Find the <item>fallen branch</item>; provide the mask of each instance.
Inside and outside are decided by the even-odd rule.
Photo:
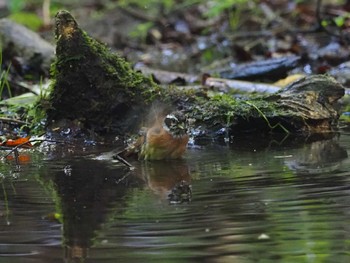
[[[148,76],[152,76],[162,84],[170,84],[177,79],[183,79],[187,83],[192,84],[198,82],[202,82],[201,84],[204,86],[208,86],[223,92],[227,92],[233,90],[245,92],[274,93],[280,90],[280,87],[270,84],[260,83],[238,80],[234,80],[221,78],[205,77],[206,76],[201,77],[197,75],[175,72],[153,69],[146,67],[138,67],[137,70],[139,70],[144,74]]]
[[[234,90],[238,91],[247,92],[269,93],[274,93],[280,90],[281,89],[280,87],[269,84],[251,82],[238,80],[232,80],[220,78],[215,78],[209,77],[204,81],[204,85],[207,86],[215,88],[223,92],[226,92]]]
[[[28,123],[24,121],[16,119],[8,118],[4,117],[0,117],[0,122],[15,123],[15,124],[28,125]]]

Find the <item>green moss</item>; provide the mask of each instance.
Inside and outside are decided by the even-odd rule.
[[[120,120],[131,114],[139,114],[135,111],[140,111],[145,108],[154,100],[161,97],[162,89],[153,82],[151,78],[145,76],[140,73],[133,70],[131,66],[126,60],[116,53],[114,53],[105,45],[88,36],[86,32],[80,29],[72,16],[67,11],[60,11],[56,17],[56,36],[57,40],[56,51],[57,60],[52,65],[51,72],[53,81],[52,90],[50,97],[51,109],[48,110],[48,116],[49,122],[56,121],[60,119],[78,120],[82,122],[85,127],[94,127],[95,130],[109,130],[113,127],[122,126]]]
[[[152,93],[158,93],[161,89],[148,77],[146,77],[140,73],[133,70],[128,62],[117,54],[112,52],[104,45],[98,42],[94,39],[88,36],[86,32],[82,31],[81,30],[81,34],[88,47],[93,54],[98,59],[101,64],[103,70],[107,75],[109,77],[119,81],[117,84],[133,91],[131,94],[135,96],[135,91],[145,97],[143,98],[148,100],[152,97]]]
[[[194,97],[195,100],[192,106],[188,109],[188,113],[189,117],[194,119],[198,122],[201,122],[212,125],[219,124],[224,125],[228,125],[233,122],[233,117],[237,108],[237,101],[233,98],[227,95],[216,95],[210,98],[206,97]]]
[[[207,127],[230,127],[236,125],[238,120],[242,123],[245,119],[247,123],[251,119],[260,119],[264,121],[266,126],[271,129],[275,128],[276,123],[270,123],[270,120],[277,116],[279,117],[286,116],[287,112],[277,106],[279,105],[274,102],[264,100],[263,96],[256,97],[248,100],[246,99],[237,98],[227,94],[216,94],[210,97],[202,96],[194,97],[194,102],[192,105],[187,111],[188,116],[196,120],[196,124],[199,125],[203,124]],[[289,131],[279,124],[277,125],[286,132]]]

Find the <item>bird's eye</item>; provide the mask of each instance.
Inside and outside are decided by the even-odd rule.
[[[167,115],[164,121],[165,124],[169,127],[175,125],[177,125],[175,124],[179,121],[178,120],[174,115],[170,114],[168,115]]]

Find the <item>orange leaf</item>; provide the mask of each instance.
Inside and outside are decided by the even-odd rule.
[[[27,137],[15,139],[14,140],[10,139],[6,140],[2,145],[4,146],[13,147],[20,145],[27,146],[31,147],[32,146],[30,142],[29,141],[30,137],[29,136]]]
[[[30,155],[24,154],[20,154],[18,157],[19,162],[21,163],[25,163],[29,162],[31,158],[30,159]]]
[[[21,153],[18,157],[17,161],[22,164],[27,163],[30,161],[30,155],[24,154]],[[16,158],[10,155],[5,158],[9,161],[14,161]]]

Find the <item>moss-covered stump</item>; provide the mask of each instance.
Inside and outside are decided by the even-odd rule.
[[[52,91],[50,95],[50,108],[47,112],[49,126],[63,120],[67,120],[81,123],[84,128],[88,128],[100,133],[130,128],[138,120],[143,108],[158,95],[159,89],[152,80],[133,70],[127,62],[117,54],[113,53],[104,45],[88,36],[84,31],[79,28],[77,23],[68,11],[59,11],[56,16],[56,29],[55,34],[57,42],[56,51],[56,60],[52,67]]]

